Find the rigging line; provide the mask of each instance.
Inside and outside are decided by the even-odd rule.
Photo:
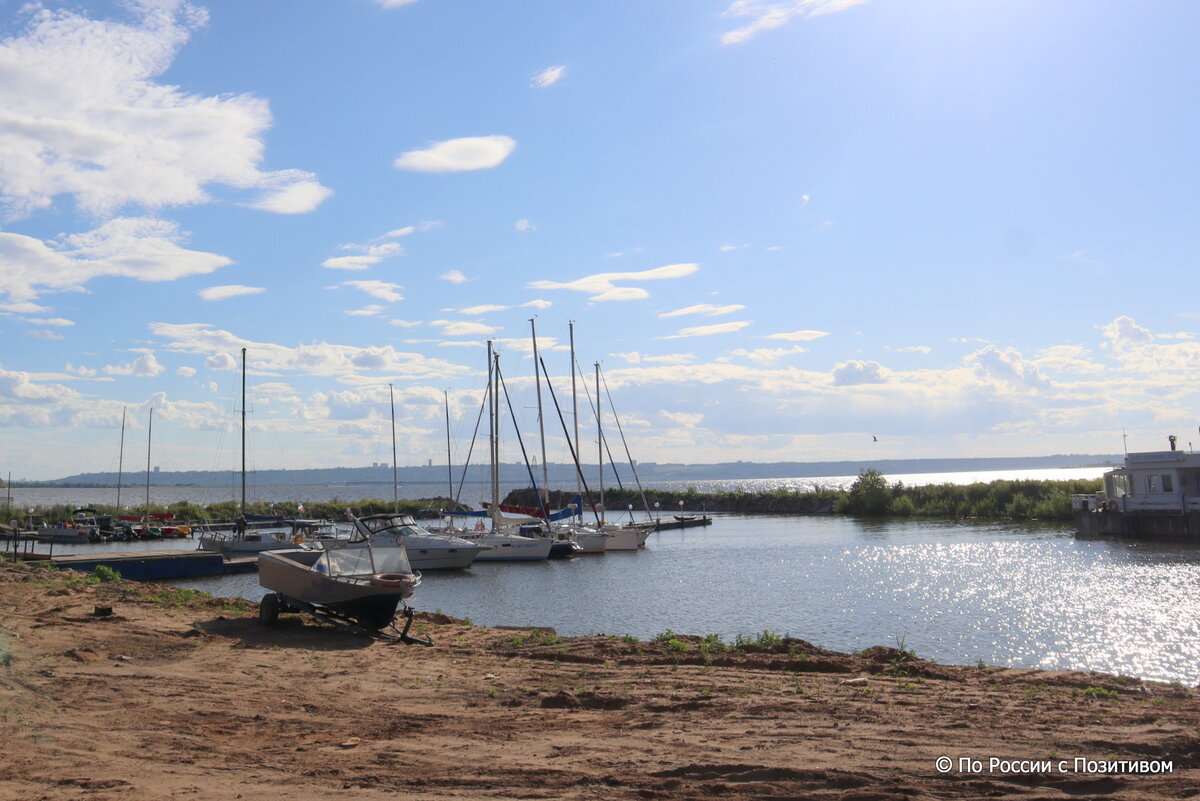
[[[589,488],[583,475],[579,460],[567,430],[566,424],[551,383],[547,377],[547,384],[568,444],[570,448],[573,461],[576,467],[576,473],[583,486],[590,506],[596,519],[597,525],[600,525],[600,517]],[[544,360],[541,360],[543,372],[545,372]]]
[[[614,460],[605,435],[602,429],[600,431],[600,443],[607,455],[620,491],[625,492],[621,481],[616,461]],[[587,382],[582,382],[588,402],[593,415],[599,418],[599,414],[591,397]]]
[[[651,514],[648,502],[636,470],[636,466],[629,450],[626,438],[624,436],[619,415],[616,413],[614,404],[607,383],[606,378],[602,371],[601,376],[602,383],[617,425],[620,437],[640,495],[647,514]]]
[[[522,438],[518,429],[516,434],[529,477],[545,519],[548,527],[550,521],[547,507],[539,492]],[[497,363],[496,372],[510,412],[510,416],[516,429],[516,419],[505,381]]]
[[[456,506],[460,503],[461,494],[469,466],[475,443],[478,436],[484,408],[487,402],[487,393],[485,392],[481,401],[479,411],[476,422],[469,449],[464,463],[457,490],[452,500]]]

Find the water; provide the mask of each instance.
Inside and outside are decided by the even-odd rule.
[[[899,520],[872,522],[837,517],[779,517],[718,515],[713,526],[655,533],[643,551],[537,563],[483,563],[455,573],[428,572],[413,601],[417,609],[436,610],[487,625],[546,625],[565,635],[603,633],[650,638],[668,628],[681,633],[719,633],[726,639],[770,629],[842,651],[903,643],[921,656],[952,664],[989,664],[1052,669],[1091,669],[1168,681],[1200,682],[1200,621],[1186,610],[1200,609],[1200,547],[1077,539],[1063,526]],[[262,597],[255,574],[176,582],[225,596]],[[111,550],[126,547],[192,547],[186,540],[90,547]],[[56,554],[88,546],[55,547]]]

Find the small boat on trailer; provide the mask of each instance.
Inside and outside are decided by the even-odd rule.
[[[378,639],[431,646],[432,641],[408,634],[413,620],[413,610],[404,602],[421,582],[420,573],[413,573],[403,546],[377,547],[368,542],[347,547],[330,549],[295,548],[260,552],[258,556],[259,583],[271,591],[260,600],[259,617],[261,622],[272,626],[281,612],[304,612],[337,627]],[[394,621],[398,607],[402,607],[405,624],[402,630],[395,629]],[[390,627],[398,633],[392,634],[382,631]]]

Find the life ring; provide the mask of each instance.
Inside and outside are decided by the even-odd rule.
[[[382,573],[372,575],[370,582],[373,586],[394,587],[400,587],[409,586],[414,583],[414,578],[411,574],[391,573]]]

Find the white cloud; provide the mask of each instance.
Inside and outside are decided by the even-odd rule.
[[[510,307],[499,305],[485,304],[475,306],[467,307],[458,310],[460,314],[475,315],[507,310]]]
[[[536,299],[520,304],[520,307],[525,308],[533,308],[541,310],[549,308],[553,305],[552,302],[540,299]]]
[[[661,313],[657,316],[661,318],[666,318],[690,315],[695,314],[709,316],[719,316],[736,312],[744,309],[746,306],[735,304],[731,305],[719,306],[711,304],[698,304],[668,312]]]
[[[1036,364],[1023,358],[1019,352],[1012,348],[1002,350],[990,345],[968,356],[964,361],[965,365],[973,368],[980,379],[994,381],[1011,387],[1034,390],[1042,389],[1049,386],[1048,380],[1042,376]]]
[[[663,339],[671,339],[714,335],[734,332],[742,329],[751,324],[747,321],[735,321],[731,322],[703,326],[689,327],[680,330],[677,334],[663,337]]]
[[[377,4],[386,9],[394,9],[417,2],[417,0],[374,0]]]
[[[345,311],[345,314],[349,316],[378,316],[386,307],[379,305],[369,305],[358,309]]]
[[[197,370],[194,368],[186,366],[181,366],[175,370],[176,375],[187,378],[193,377],[197,374]]]
[[[788,2],[765,2],[761,0],[735,0],[722,15],[732,17],[747,17],[751,20],[741,27],[723,34],[721,41],[723,45],[739,44],[749,40],[758,33],[784,26],[795,17],[808,17],[837,12],[865,2],[865,0],[788,0]]]
[[[265,292],[265,288],[259,287],[252,287],[240,285],[224,285],[211,287],[200,290],[196,293],[201,299],[208,301],[217,301],[239,296],[259,294]]]
[[[26,301],[15,303],[4,303],[0,304],[0,312],[5,312],[23,314],[35,314],[50,311],[49,307],[39,305],[31,302]]]
[[[439,276],[440,279],[456,284],[460,284],[468,282],[470,280],[461,271],[454,269],[456,270],[451,270]]]
[[[174,223],[150,218],[120,218],[109,221],[91,232],[61,237],[58,241],[47,243],[35,238],[17,234],[0,232],[0,291],[19,303],[33,299],[45,291],[81,291],[87,282],[100,276],[117,276],[152,282],[169,281],[188,276],[210,273],[233,262],[224,256],[185,249],[180,245],[186,238]]]
[[[877,362],[869,361],[850,360],[846,362],[836,364],[832,374],[835,383],[840,386],[851,386],[865,384],[880,384],[886,382],[892,372]]]
[[[492,168],[502,163],[516,147],[517,142],[508,136],[492,135],[493,136],[459,138],[434,143],[425,149],[408,151],[395,160],[394,165],[398,169],[411,171],[433,173],[469,171]]]
[[[393,319],[389,321],[389,325],[406,328],[410,328],[418,326],[422,324],[421,321],[409,321],[397,319]]]
[[[527,219],[520,219],[513,225],[518,232],[531,232],[537,230],[537,226]]]
[[[103,367],[103,372],[108,375],[151,377],[157,376],[164,372],[166,368],[160,364],[152,353],[146,353],[134,361],[124,365],[111,365]]]
[[[57,195],[70,195],[83,211],[104,217],[131,203],[151,208],[209,202],[206,185],[222,185],[241,190],[265,190],[270,194],[261,203],[275,211],[297,211],[324,191],[310,173],[288,170],[266,174],[258,169],[264,155],[263,135],[272,122],[267,102],[248,94],[195,95],[156,80],[170,68],[178,51],[206,20],[206,13],[186,2],[133,2],[126,7],[137,17],[133,23],[90,19],[77,12],[47,9],[32,2],[23,9],[29,20],[24,29],[0,44],[0,131],[0,200],[18,215],[49,206]]]
[[[543,89],[553,85],[563,78],[566,71],[566,67],[562,65],[550,67],[533,77],[532,84],[535,88]]]
[[[81,366],[77,366],[71,363],[67,363],[65,367],[66,372],[75,375],[82,377],[92,377],[97,374],[97,370]]]
[[[35,329],[26,331],[23,334],[24,337],[47,340],[63,340],[63,336],[47,329]]]
[[[206,368],[213,371],[231,371],[236,369],[240,366],[238,360],[228,353],[221,352],[213,354],[207,357],[204,363]]]
[[[391,347],[362,347],[324,343],[310,343],[293,347],[272,343],[252,341],[206,324],[153,322],[148,325],[155,336],[165,340],[164,349],[173,352],[206,355],[205,366],[211,370],[233,370],[240,363],[230,355],[246,348],[249,367],[259,373],[277,373],[292,372],[309,376],[342,376],[355,373],[362,369],[376,369],[398,379],[443,378],[465,374],[470,369],[439,359],[430,358],[420,354],[396,351]]]
[[[614,281],[639,281],[681,278],[693,274],[699,269],[699,265],[694,263],[680,263],[637,272],[617,272],[596,274],[569,282],[558,282],[546,280],[533,281],[527,285],[534,289],[568,289],[592,294],[589,300],[593,302],[634,300],[648,297],[649,293],[643,289],[635,287],[616,287]]]
[[[397,243],[385,243],[380,245],[366,246],[349,244],[340,246],[345,250],[358,250],[363,251],[361,255],[330,258],[322,262],[322,266],[330,269],[353,270],[357,271],[367,269],[387,258],[403,253],[403,247]]]
[[[332,190],[321,185],[313,174],[297,170],[289,170],[270,174],[262,183],[278,186],[267,191],[259,200],[249,204],[252,208],[280,214],[298,214],[313,211],[326,199],[333,194]]]
[[[758,349],[750,350],[740,349],[731,351],[732,355],[739,356],[761,364],[774,364],[785,356],[808,352],[806,348],[797,345],[790,348]]]
[[[911,352],[924,354],[928,354],[931,352],[931,348],[927,346],[904,346],[902,347],[896,348],[897,352]]]
[[[1127,316],[1120,316],[1101,328],[1102,335],[1109,340],[1115,352],[1120,352],[1150,344],[1153,340],[1153,336],[1148,329],[1141,327],[1131,318]]]
[[[489,336],[502,329],[498,327],[479,323],[460,321],[434,320],[430,324],[441,329],[442,336]]]
[[[398,291],[404,288],[397,284],[374,280],[345,281],[340,286],[348,286],[358,289],[375,298],[388,302],[396,302],[403,301],[404,297]]]
[[[828,336],[829,332],[814,330],[797,330],[799,331],[776,333],[767,335],[766,339],[776,339],[790,341],[810,341]]]
[[[705,415],[701,414],[661,411],[661,415],[672,422],[687,428],[696,428],[703,420]]]
[[[67,327],[76,325],[73,321],[63,318],[29,318],[25,321],[37,325],[45,325],[59,327]]]

